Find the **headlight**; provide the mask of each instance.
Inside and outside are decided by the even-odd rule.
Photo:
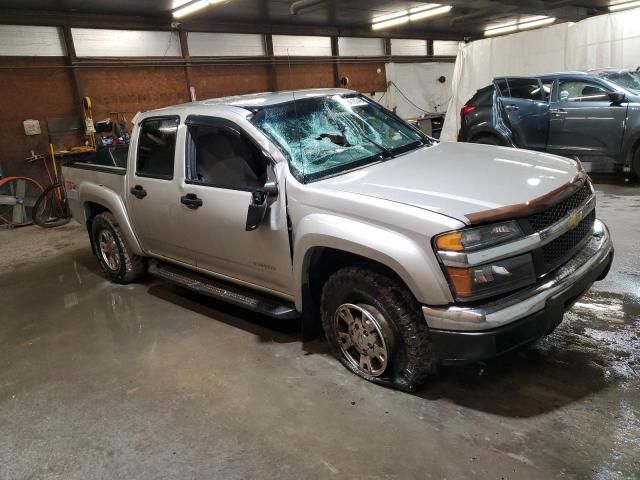
[[[501,260],[488,264],[466,268],[445,267],[448,276],[457,301],[466,301],[477,300],[520,288],[536,283],[536,277],[531,255],[527,253],[519,256]]]
[[[461,251],[473,250],[495,245],[519,237],[523,235],[522,230],[516,221],[509,221],[480,227],[465,229],[440,235],[436,239],[435,244],[438,250]]]

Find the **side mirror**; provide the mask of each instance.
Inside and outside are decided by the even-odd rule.
[[[248,208],[248,210],[245,231],[252,231],[257,229],[264,219],[268,208],[268,201],[269,193],[264,190],[257,190],[251,193],[251,202]]]
[[[608,94],[609,100],[611,101],[612,105],[620,105],[626,98],[625,94],[620,92],[612,92]]]
[[[257,229],[263,221],[270,205],[269,198],[275,198],[278,194],[278,188],[275,173],[272,167],[269,167],[267,173],[267,181],[262,188],[252,192],[251,197],[251,202],[248,209],[245,231],[253,231]]]

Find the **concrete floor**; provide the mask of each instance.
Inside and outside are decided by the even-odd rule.
[[[328,353],[322,341],[302,346],[295,323],[286,325],[194,295],[154,280],[131,286],[116,286],[106,281],[90,251],[85,231],[75,223],[49,232],[34,227],[0,232],[0,479],[248,479],[252,478],[455,479],[572,479],[640,478],[640,187],[599,185],[599,213],[613,231],[617,254],[612,273],[577,304],[554,334],[532,347],[500,359],[484,367],[449,368],[417,394],[407,394],[371,385],[346,372]]]

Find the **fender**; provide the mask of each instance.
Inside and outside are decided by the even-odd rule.
[[[114,216],[122,232],[127,244],[136,255],[144,256],[145,254],[136,236],[128,217],[123,201],[117,193],[111,190],[97,184],[88,182],[84,182],[80,185],[79,196],[82,200],[83,207],[88,202],[92,202],[100,205],[108,209]],[[87,221],[85,212],[85,223]]]
[[[370,259],[386,266],[396,273],[404,282],[419,302],[431,305],[447,304],[453,300],[440,266],[431,249],[430,243],[426,236],[420,244],[413,239],[398,232],[360,221],[330,214],[316,213],[307,216],[301,220],[296,229],[293,264],[294,268],[294,299],[297,310],[302,311],[302,295],[303,277],[308,266],[312,250],[316,247],[327,247],[358,255]]]

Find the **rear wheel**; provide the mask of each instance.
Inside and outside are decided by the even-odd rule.
[[[436,371],[437,360],[419,304],[401,281],[389,275],[364,268],[350,267],[339,270],[328,279],[322,291],[321,308],[323,329],[334,354],[346,368],[366,380],[409,391],[414,390]]]
[[[146,271],[146,264],[145,259],[132,253],[124,241],[123,236],[117,222],[111,213],[105,212],[96,216],[93,221],[91,232],[92,232],[91,239],[102,270],[109,276],[112,281],[116,283],[127,284],[132,282],[141,277]]]
[[[490,135],[486,134],[488,135],[483,135],[478,137],[474,139],[472,143],[483,144],[492,145],[503,146],[503,142],[497,137],[494,135]]]

